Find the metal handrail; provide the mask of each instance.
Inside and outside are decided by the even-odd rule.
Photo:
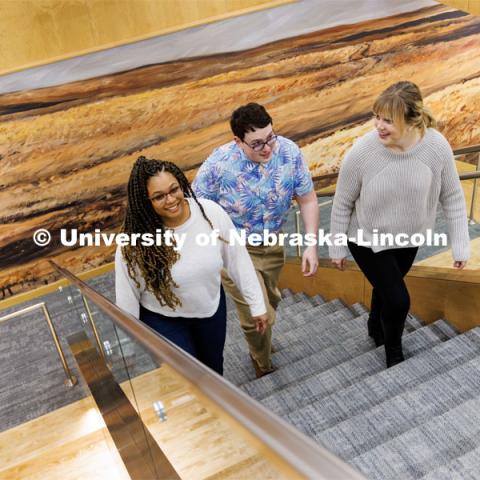
[[[121,309],[64,268],[49,260],[54,269],[68,280],[108,315],[114,323],[124,330],[149,351],[176,371],[181,376],[192,384],[223,411],[276,455],[279,461],[298,475],[316,480],[339,479],[365,480],[365,477],[334,455],[319,446],[310,439],[233,385],[172,343],[162,338],[143,323]]]

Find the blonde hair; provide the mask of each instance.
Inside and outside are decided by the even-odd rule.
[[[406,81],[400,81],[388,87],[376,100],[373,106],[373,110],[374,114],[392,120],[393,123],[402,130],[408,125],[418,128],[423,133],[427,128],[431,127],[436,128],[437,123],[429,109],[424,106],[422,95],[418,86],[412,82]]]

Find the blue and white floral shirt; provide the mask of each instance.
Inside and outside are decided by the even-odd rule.
[[[256,233],[263,234],[264,229],[275,233],[279,232],[285,220],[293,198],[305,195],[313,189],[311,175],[299,147],[289,139],[278,136],[270,160],[262,164],[251,161],[234,141],[228,143],[216,149],[201,166],[192,184],[193,190],[198,197],[207,198],[219,204],[227,212],[238,229],[245,229],[247,234]]]

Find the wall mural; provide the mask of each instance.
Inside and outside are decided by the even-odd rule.
[[[25,90],[0,95],[0,286],[4,297],[52,280],[53,275],[45,259],[49,256],[76,273],[113,260],[113,247],[88,247],[73,249],[58,246],[59,228],[78,228],[84,232],[115,232],[121,224],[126,182],[133,162],[140,155],[174,161],[191,177],[215,146],[231,139],[227,118],[236,106],[252,101],[264,104],[272,115],[275,131],[296,141],[301,146],[315,176],[336,172],[343,156],[355,138],[371,128],[371,107],[373,99],[390,83],[409,78],[421,86],[427,102],[441,123],[441,129],[455,148],[480,142],[480,18],[443,6],[436,5],[387,17],[336,26],[238,51],[152,64],[113,74],[39,89]],[[54,238],[45,248],[36,247],[31,236],[39,228],[48,229]]]

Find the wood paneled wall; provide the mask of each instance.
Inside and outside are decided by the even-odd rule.
[[[461,332],[463,332],[480,325],[480,270],[468,270],[458,271],[451,269],[420,266],[414,265],[406,278],[411,300],[411,312],[427,323],[440,319],[446,319]],[[317,273],[311,277],[304,277],[301,273],[301,267],[299,259],[290,259],[282,270],[280,281],[280,288],[289,288],[296,292],[303,292],[309,295],[321,294],[327,301],[338,297],[350,305],[359,301],[369,308],[372,288],[358,267],[352,262],[347,262],[347,269],[342,272],[334,268],[329,260],[321,259]]]
[[[299,0],[0,0],[0,74],[7,73],[147,38],[185,28]],[[445,4],[480,15],[480,0],[440,0]]]
[[[480,15],[480,0],[437,0],[444,4],[451,6],[460,10],[465,11],[472,13],[476,15]]]
[[[294,0],[0,0],[0,74],[6,73],[139,40],[209,22],[287,3]]]

